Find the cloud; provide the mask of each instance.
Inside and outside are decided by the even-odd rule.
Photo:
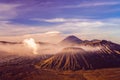
[[[93,20],[87,19],[82,21],[82,19],[77,19],[73,18],[75,19],[70,18],[72,19],[59,18],[64,20],[64,22],[60,24],[51,25],[47,26],[32,26],[28,25],[16,24],[12,24],[8,21],[0,21],[1,26],[0,27],[0,33],[1,37],[3,35],[19,35],[30,34],[34,34],[43,32],[54,31],[59,31],[64,33],[68,32],[71,33],[76,32],[80,32],[93,31],[93,29],[95,33],[95,29],[101,29],[105,27],[110,27],[108,28],[115,26],[113,27],[118,26],[119,26],[119,22],[115,23],[116,22],[114,19],[114,23],[112,20]],[[58,17],[57,19],[59,19]],[[52,18],[51,20],[53,20]]]
[[[69,28],[73,29],[84,28],[95,27],[99,27],[103,25],[104,23],[101,21],[94,20],[90,19],[86,19],[72,18],[57,18],[47,19],[43,19],[35,18],[37,19],[32,19],[30,20],[41,21],[39,22],[43,21],[41,22],[55,23],[62,23],[55,26],[57,27],[53,29],[58,29],[56,28],[61,29],[66,29],[64,28],[71,29]]]
[[[76,2],[72,3],[73,2],[68,3],[62,2],[61,1],[53,2],[39,1],[39,3],[33,0],[34,1],[29,2],[29,3],[25,1],[17,1],[9,3],[8,2],[4,3],[0,3],[0,39],[3,40],[5,39],[1,39],[1,35],[3,37],[14,36],[21,36],[25,35],[27,35],[23,37],[34,36],[32,37],[37,36],[39,39],[39,36],[41,36],[49,40],[45,40],[48,41],[50,40],[46,37],[49,35],[50,36],[57,36],[61,34],[61,33],[66,34],[78,34],[83,37],[90,38],[98,38],[98,36],[102,39],[104,38],[120,40],[119,36],[120,32],[120,19],[118,18],[111,18],[107,19],[105,18],[111,16],[111,17],[118,16],[118,15],[114,12],[119,10],[120,10],[120,9],[118,9],[120,2],[114,1],[110,2],[112,1],[105,2],[105,1],[96,2],[88,1],[81,2],[83,1],[78,1],[77,4],[75,4]],[[85,17],[88,17],[93,19],[85,19]],[[80,16],[84,17],[83,19],[79,18]],[[70,18],[70,16],[73,17],[78,17],[76,18]],[[73,8],[81,8],[79,9],[71,9]],[[106,19],[96,19],[98,18],[104,18]],[[68,18],[63,18],[62,16],[66,17]],[[11,19],[15,19],[15,21],[13,20],[9,20]],[[33,19],[29,20],[27,20],[31,18]],[[20,39],[22,37],[19,37],[19,38]],[[78,2],[79,2],[81,3],[79,4]],[[59,39],[58,37],[57,41]],[[115,7],[110,7],[113,6]],[[16,24],[19,23],[21,24]],[[53,40],[52,38],[51,41]],[[37,26],[36,24],[37,22]],[[44,37],[43,35],[44,33]]]
[[[49,19],[45,19],[33,18],[35,19],[30,19],[33,20],[38,21],[51,22],[65,22],[67,21],[63,18],[59,18]]]
[[[18,35],[31,34],[41,32],[43,32],[47,30],[46,28],[44,29],[43,27],[43,29],[40,27],[36,28],[35,26],[23,25],[9,24],[4,24],[0,26],[1,30],[0,31],[0,36],[8,36],[13,35],[17,36]],[[41,31],[41,29],[42,29],[42,30]]]
[[[84,21],[80,22],[82,21],[79,21],[75,22],[70,22],[64,23],[58,26],[60,27],[64,27],[62,28],[66,27],[70,27],[70,26],[74,28],[74,29],[77,28],[89,28],[96,27],[100,27],[105,23],[98,21]]]
[[[89,19],[83,19],[71,18],[66,19],[64,18],[58,18],[46,19],[34,18],[30,20],[45,22],[54,23],[67,22],[74,22],[83,21],[87,21]]]
[[[57,31],[49,31],[44,33],[47,35],[51,35],[52,36],[61,34],[61,32]]]
[[[91,7],[104,6],[108,6],[119,5],[120,3],[120,2],[115,2],[117,1],[111,2],[112,1],[108,2],[92,2],[86,3],[88,2],[77,4],[79,5],[68,5],[60,7],[61,8],[78,8]]]
[[[59,42],[60,41],[64,38],[64,34],[60,33],[62,32],[56,33],[54,33],[50,31],[51,32],[44,32],[32,34],[27,33],[29,34],[27,34],[14,36],[15,35],[5,36],[0,36],[0,41],[10,41],[14,42],[15,41],[20,42],[27,38],[31,38],[35,39],[35,41],[39,42],[43,42],[54,43],[54,44]],[[57,30],[56,32],[58,32]]]
[[[73,34],[78,35],[85,39],[92,39],[96,38],[101,39],[107,39],[111,40],[118,41],[120,40],[119,36],[120,32],[119,33],[120,26],[119,28],[120,22],[119,18],[108,19],[100,20],[94,20],[86,19],[82,21],[82,19],[72,18],[74,19],[70,18],[71,19],[62,18],[62,19],[66,20],[60,24],[54,24],[47,26],[49,25],[45,26],[46,25],[42,26],[37,26],[17,24],[12,24],[8,21],[0,21],[0,34],[1,38],[0,40],[6,40],[5,39],[5,38],[3,39],[3,35],[4,37],[7,36],[20,36],[15,40],[21,39],[19,38],[24,39],[25,37],[27,38],[31,37],[31,36],[38,40],[41,39],[43,41],[47,42],[49,41],[54,42],[54,38],[55,39],[57,40],[55,42],[59,41],[62,37],[61,38],[61,33],[63,33],[63,35],[68,35]],[[19,37],[22,36],[25,35],[24,37]],[[58,17],[57,19],[59,19]],[[43,38],[45,39],[42,39]]]
[[[21,5],[19,4],[12,4],[0,3],[0,20],[4,20],[13,18],[17,16],[17,9],[15,9]]]

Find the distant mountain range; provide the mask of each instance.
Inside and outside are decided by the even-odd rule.
[[[59,44],[68,46],[66,47],[60,52],[56,54],[45,60],[41,61],[37,64],[36,65],[40,67],[38,68],[46,69],[63,70],[78,70],[85,69],[83,70],[94,69],[105,68],[116,67],[120,67],[120,45],[115,43],[109,42],[111,41],[101,40],[83,41],[80,39],[74,36],[68,36],[68,37],[61,41]]]
[[[56,54],[49,55],[49,56],[46,55],[42,56],[41,54],[41,58],[40,61],[36,61],[38,62],[34,65],[38,68],[44,69],[57,70],[89,70],[94,69],[107,68],[120,67],[120,45],[112,42],[111,41],[103,40],[92,40],[90,41],[86,40],[82,40],[78,38],[77,37],[72,35],[73,36],[69,36],[64,39],[57,44],[54,44],[42,42],[37,42],[37,44],[39,44],[44,47],[48,46],[46,47],[48,48],[42,49],[42,52],[46,50],[48,51],[45,51],[50,53],[49,46],[51,50],[53,47],[54,49],[52,50],[58,50]],[[1,44],[22,44],[22,42],[14,42],[0,41]],[[60,50],[62,51],[59,51],[59,47],[64,47]]]

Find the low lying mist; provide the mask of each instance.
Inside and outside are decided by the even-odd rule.
[[[17,55],[26,56],[41,55],[52,54],[56,54],[62,51],[64,48],[69,47],[74,47],[81,48],[86,51],[97,51],[103,48],[99,46],[93,47],[95,46],[89,46],[91,45],[87,46],[82,45],[72,46],[66,46],[54,44],[46,43],[36,43],[34,39],[33,38],[29,38],[29,39],[22,40],[24,41],[21,43],[12,44],[8,44],[0,43],[0,52],[1,56],[2,54]]]
[[[29,39],[22,40],[24,41],[21,43],[11,44],[7,43],[9,44],[1,43],[0,44],[0,54],[16,55],[27,56],[39,55],[48,54],[55,54],[59,52],[61,49],[62,51],[62,47],[59,46],[55,44],[44,44],[36,43],[34,39],[33,38],[29,38]]]
[[[100,46],[92,47],[94,46],[78,46],[81,48],[86,51],[94,51],[92,52],[97,51],[98,51],[102,49],[102,47]]]

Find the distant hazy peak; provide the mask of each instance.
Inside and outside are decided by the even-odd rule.
[[[65,39],[60,42],[60,44],[67,44],[65,43],[70,44],[77,44],[82,42],[82,40],[73,35],[66,37]]]

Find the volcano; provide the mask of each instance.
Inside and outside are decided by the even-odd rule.
[[[60,52],[55,55],[54,55],[51,57],[38,63],[37,66],[39,66],[39,68],[46,69],[63,70],[74,70],[72,71],[79,70],[88,70],[95,69],[116,67],[120,67],[120,45],[113,43],[109,41],[104,40],[100,41],[102,40],[94,40],[92,41],[87,41],[79,43],[79,46],[75,47],[77,46],[67,47],[65,48]],[[88,48],[92,49],[94,50],[87,50]],[[98,48],[100,49],[95,49]],[[87,49],[84,49],[85,48]]]
[[[58,44],[65,45],[67,44],[68,45],[74,44],[78,44],[82,42],[82,40],[73,35],[67,37]]]
[[[85,60],[84,62],[84,57],[80,54],[85,54],[85,51],[83,49],[79,48],[76,48],[71,47],[63,49],[63,51],[62,51],[56,55],[51,57],[51,58],[48,59],[40,63],[40,67],[43,68],[54,69],[69,70],[69,69],[72,70],[80,69],[84,66],[85,67],[87,67],[87,64]]]

